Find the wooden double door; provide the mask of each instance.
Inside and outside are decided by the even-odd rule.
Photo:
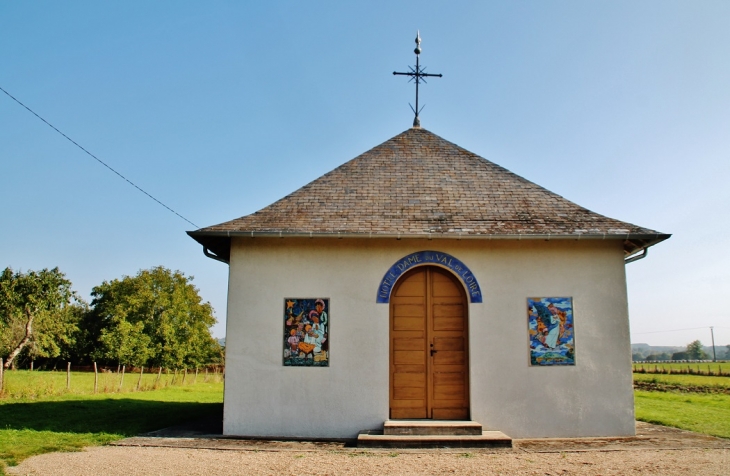
[[[468,344],[468,310],[466,294],[457,279],[447,271],[435,266],[423,266],[410,271],[399,280],[391,295],[390,304],[390,419],[447,419],[462,420],[469,419]]]

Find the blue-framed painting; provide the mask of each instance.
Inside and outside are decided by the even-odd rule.
[[[530,362],[531,366],[575,365],[575,350],[573,306],[571,297],[542,297],[540,298],[527,298]]]
[[[312,367],[329,367],[329,328],[330,324],[329,311],[329,298],[286,298],[284,305],[283,366]]]

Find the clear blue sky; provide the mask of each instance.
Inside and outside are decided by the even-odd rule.
[[[648,258],[627,266],[632,342],[679,346],[698,338],[708,345],[713,324],[717,344],[730,344],[730,156],[730,1],[661,1],[345,2],[335,1],[223,2],[148,1],[0,2],[0,85],[80,144],[200,227],[252,213],[411,126],[413,86],[390,73],[413,64],[414,35],[419,28],[423,39],[422,65],[445,76],[422,87],[423,127],[598,213],[675,235],[651,250]],[[184,233],[193,227],[132,188],[0,92],[0,227],[0,265],[24,270],[59,266],[86,300],[93,285],[160,264],[193,275],[203,297],[214,305],[219,322],[213,334],[224,337],[228,266],[204,257],[200,246]]]

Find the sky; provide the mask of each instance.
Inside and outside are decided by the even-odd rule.
[[[251,214],[411,126],[414,86],[392,72],[415,64],[414,39],[418,29],[422,38],[421,64],[443,78],[431,78],[420,90],[421,126],[595,212],[674,236],[649,250],[648,258],[626,265],[632,342],[682,346],[698,338],[708,346],[713,325],[716,345],[730,344],[730,164],[730,1],[496,1],[492,2],[310,1],[233,2],[149,1],[76,1],[0,2],[0,87],[111,167],[195,225],[170,212],[107,169],[0,91],[0,266],[24,271],[58,266],[88,302],[93,286],[158,265],[192,275],[202,297],[213,305],[219,323],[212,329],[215,336],[224,338],[228,265],[209,259],[185,232]]]

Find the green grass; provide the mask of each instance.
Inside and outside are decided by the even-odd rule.
[[[635,395],[635,404],[636,418],[642,421],[679,428],[725,438],[730,438],[730,395],[710,394],[711,395],[668,392],[647,392],[636,390]]]
[[[4,372],[4,391],[0,398],[17,399],[34,399],[66,394],[94,394],[94,372],[71,372],[70,381],[70,389],[67,389],[67,377],[65,371],[38,371],[17,370]],[[151,373],[143,373],[141,383],[139,379],[139,373],[125,373],[124,378],[115,372],[99,372],[97,388],[98,393],[135,392],[139,381],[141,391],[153,390],[173,385],[181,385],[183,378],[183,372],[179,371],[176,377],[174,372],[167,373],[163,371],[159,379],[156,370]],[[194,370],[185,376],[185,385],[190,384],[194,381],[199,382],[218,382],[222,381],[222,376],[218,374],[208,373],[207,378],[204,373],[199,373],[196,381]],[[120,391],[120,382],[123,383]]]
[[[658,383],[668,385],[694,386],[707,387],[730,388],[730,377],[723,377],[677,374],[650,374],[634,373],[633,378],[635,382],[643,382]]]
[[[85,446],[101,445],[119,439],[205,417],[222,415],[223,383],[198,383],[194,385],[168,387],[155,391],[126,393],[87,395],[68,394],[40,397],[4,399],[0,401],[0,475],[4,464],[15,465],[29,456],[55,451],[76,451]]]
[[[669,370],[674,371],[686,371],[689,369],[695,372],[699,371],[706,372],[709,370],[715,373],[721,372],[724,373],[730,373],[730,362],[708,362],[704,363],[633,363],[633,369],[635,372],[641,370],[642,368],[648,372],[652,372],[656,370],[663,371]]]

